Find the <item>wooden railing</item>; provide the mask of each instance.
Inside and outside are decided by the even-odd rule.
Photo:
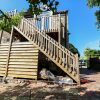
[[[37,27],[30,21],[24,18],[23,18],[19,27],[17,28],[18,27],[13,27],[17,30],[27,39],[30,41],[32,41],[35,46],[42,52],[50,59],[56,64],[71,77],[78,83],[79,83],[79,71],[78,60],[78,56],[73,54],[74,53],[72,53],[67,49],[57,42],[52,38],[50,37],[44,32],[39,31]]]
[[[37,27],[39,31],[53,32],[59,32],[59,30],[61,23],[61,19],[60,15],[54,15],[50,16],[41,16],[34,18],[28,18],[28,20],[29,20]]]

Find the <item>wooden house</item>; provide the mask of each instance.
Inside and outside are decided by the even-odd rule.
[[[46,14],[43,14],[36,17],[30,18],[26,16],[24,16],[21,20],[20,24],[16,27],[17,26],[12,26],[12,30],[7,43],[3,43],[3,34],[0,35],[1,44],[0,45],[0,76],[4,76],[5,77],[9,76],[19,78],[25,78],[34,79],[38,79],[38,75],[40,70],[45,66],[45,68],[52,68],[56,70],[60,70],[70,77],[71,78],[77,83],[79,84],[80,83],[79,74],[78,57],[77,53],[75,56],[71,51],[68,50],[68,34],[67,30],[68,20],[68,11],[62,11],[58,12]],[[48,63],[48,62],[51,64],[50,66]]]

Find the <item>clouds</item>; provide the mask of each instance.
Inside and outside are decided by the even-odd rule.
[[[88,48],[100,50],[100,40],[94,40],[96,41],[92,41],[86,44],[85,47],[86,48]]]

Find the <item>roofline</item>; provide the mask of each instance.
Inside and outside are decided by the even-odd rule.
[[[68,10],[62,10],[64,11],[59,11],[52,13],[55,14],[68,14]]]

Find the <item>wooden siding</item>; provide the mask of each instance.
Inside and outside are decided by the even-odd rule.
[[[31,44],[33,43],[25,42],[22,42],[18,43],[13,43],[11,46],[9,61],[8,66],[7,76],[15,77],[20,78],[26,78],[37,79],[37,75],[38,59],[38,49]],[[0,76],[5,76],[6,68],[7,58],[8,56],[9,44],[5,43],[7,44],[0,44]]]

